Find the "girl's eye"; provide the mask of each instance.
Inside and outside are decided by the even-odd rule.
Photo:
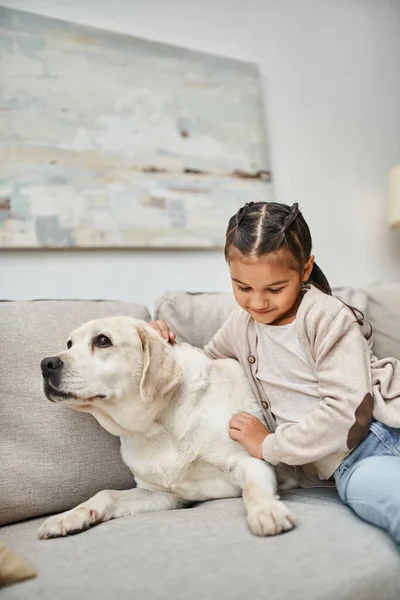
[[[237,288],[241,291],[243,292],[247,292],[251,291],[252,288],[250,287],[242,287],[238,285],[237,284]],[[278,289],[269,289],[268,291],[273,294],[277,294],[281,292],[284,288],[282,287]]]
[[[111,341],[107,336],[103,335],[98,335],[93,341],[94,346],[103,348],[112,346],[112,342]]]

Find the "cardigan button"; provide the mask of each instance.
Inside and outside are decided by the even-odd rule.
[[[248,358],[248,362],[251,364],[254,364],[256,360],[254,356],[250,355]]]
[[[266,410],[268,407],[268,403],[266,401],[262,401],[261,403],[262,407]]]

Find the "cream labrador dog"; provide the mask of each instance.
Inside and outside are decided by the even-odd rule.
[[[93,415],[109,433],[120,437],[122,458],[135,476],[137,487],[126,491],[103,490],[76,508],[47,519],[40,528],[39,537],[45,539],[83,531],[100,522],[144,512],[159,511],[190,506],[195,502],[243,495],[249,527],[253,534],[261,536],[274,535],[292,529],[295,519],[284,503],[278,499],[275,470],[265,462],[250,456],[240,444],[228,436],[228,423],[233,414],[244,410],[262,419],[261,413],[248,381],[239,363],[232,359],[211,360],[200,351],[186,344],[168,344],[146,322],[126,317],[112,317],[92,321],[75,330],[68,341],[67,350],[43,360],[41,365],[46,396],[50,400]]]

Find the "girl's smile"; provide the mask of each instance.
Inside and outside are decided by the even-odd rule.
[[[272,312],[272,311],[276,309],[273,309],[257,310],[258,309],[251,308],[252,312],[253,312],[257,314],[262,315]]]

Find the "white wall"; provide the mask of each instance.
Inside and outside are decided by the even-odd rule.
[[[389,233],[386,223],[386,171],[400,159],[400,0],[236,0],[5,0],[0,0],[3,5],[201,50],[258,62],[262,68],[269,138],[277,202],[299,202],[311,227],[318,262],[334,285],[360,285],[367,282],[400,280],[400,233]],[[135,299],[152,306],[154,298],[166,289],[229,290],[229,279],[221,252],[100,251],[16,252],[0,252],[0,297],[22,299],[39,297]]]

